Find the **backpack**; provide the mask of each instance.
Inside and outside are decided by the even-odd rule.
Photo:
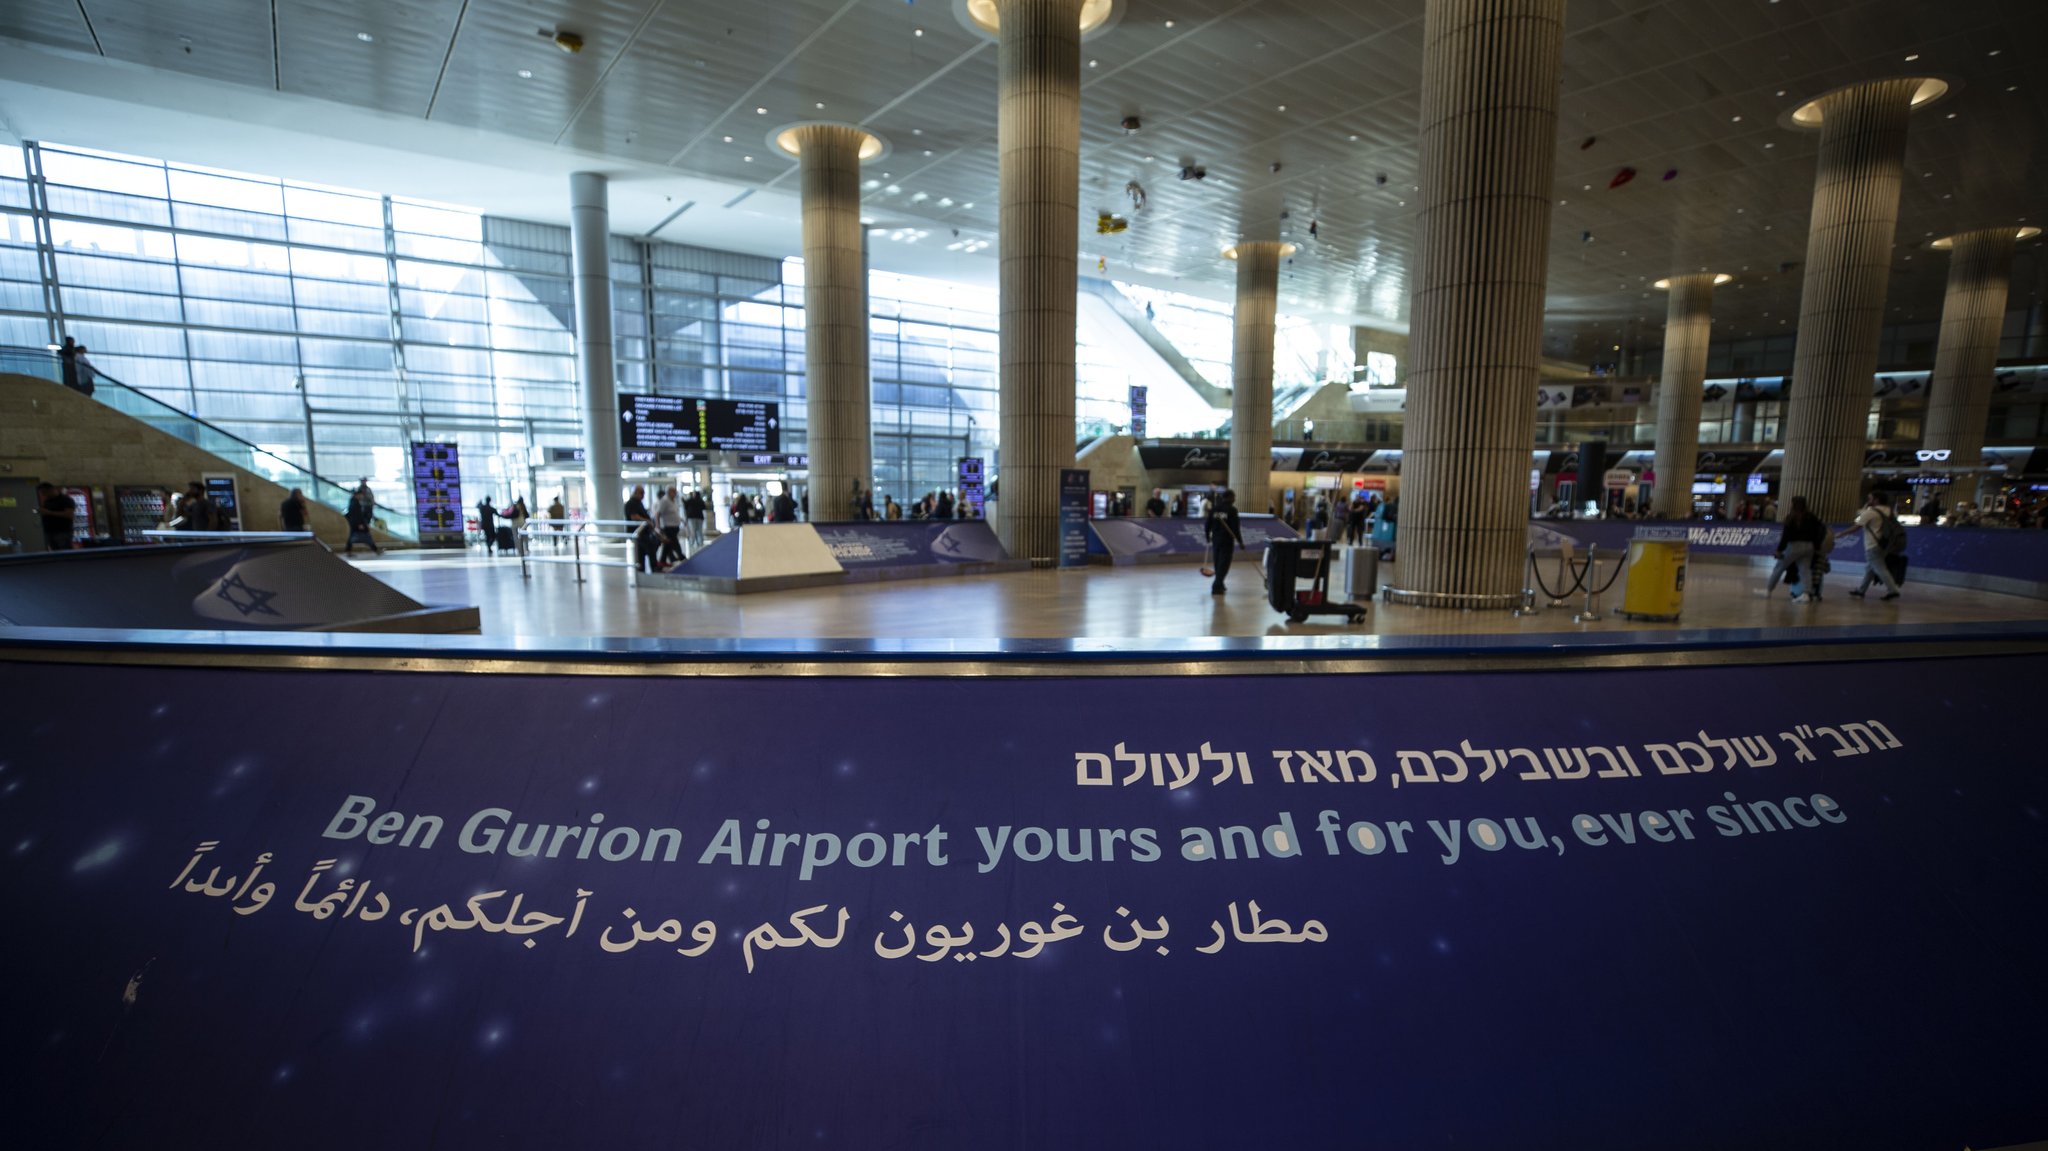
[[[1884,555],[1889,556],[1904,554],[1907,546],[1907,532],[1905,526],[1893,515],[1884,515],[1878,536],[1881,549]]]

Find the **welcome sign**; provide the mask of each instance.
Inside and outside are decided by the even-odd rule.
[[[2038,991],[2048,960],[2048,783],[2011,716],[2027,713],[2048,656],[1926,662],[1913,708],[1887,706],[1900,664],[1582,671],[1627,707],[1528,706],[1558,696],[1556,672],[1318,677],[1362,706],[1303,712],[1299,677],[915,678],[594,678],[0,665],[9,698],[35,700],[0,752],[0,891],[10,926],[0,1011],[13,1145],[228,1146],[1591,1147],[2003,1146],[2048,1133],[2048,1003]]]

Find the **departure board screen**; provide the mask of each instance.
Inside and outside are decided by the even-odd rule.
[[[656,451],[698,448],[759,452],[779,452],[779,403],[772,402],[637,395],[624,395],[620,414],[622,447],[629,450]]]

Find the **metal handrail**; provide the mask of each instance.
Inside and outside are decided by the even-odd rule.
[[[261,541],[311,540],[316,537],[312,531],[211,531],[164,529],[147,529],[135,533],[145,538],[172,540],[236,540]]]
[[[630,541],[638,537],[642,521],[622,519],[614,520],[585,519],[581,520],[552,520],[529,517],[517,533],[521,540],[520,555],[523,578],[531,578],[530,564],[565,563],[575,566],[577,583],[584,582],[583,566],[638,568],[637,561],[627,558],[586,557],[583,552],[583,540],[603,541],[608,540]],[[565,538],[571,543],[571,556],[534,555],[524,541],[535,539],[551,539],[558,542]],[[600,525],[632,526],[632,530],[610,531],[594,531],[589,528]],[[565,525],[564,529],[557,529],[556,524]]]

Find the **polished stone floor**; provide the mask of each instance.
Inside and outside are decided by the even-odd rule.
[[[1174,638],[1208,636],[1280,636],[1349,633],[1474,635],[1671,628],[1672,624],[1631,622],[1618,617],[1620,585],[1600,605],[1607,610],[1597,621],[1573,622],[1581,603],[1526,615],[1413,608],[1374,603],[1365,622],[1351,627],[1330,616],[1294,625],[1268,606],[1256,563],[1239,562],[1224,596],[1214,597],[1193,566],[1105,567],[878,583],[733,596],[636,588],[621,567],[587,569],[580,585],[570,567],[534,564],[528,578],[514,558],[487,558],[473,547],[467,552],[414,552],[355,558],[363,569],[429,604],[476,604],[485,635],[782,638]],[[2048,619],[2048,601],[1915,583],[1893,603],[1851,598],[1854,581],[1840,565],[1819,604],[1792,603],[1782,590],[1765,596],[1762,573],[1730,565],[1697,562],[1691,567],[1681,626],[1691,628],[1976,622]],[[1398,583],[1398,565],[1381,567],[1382,582]]]

